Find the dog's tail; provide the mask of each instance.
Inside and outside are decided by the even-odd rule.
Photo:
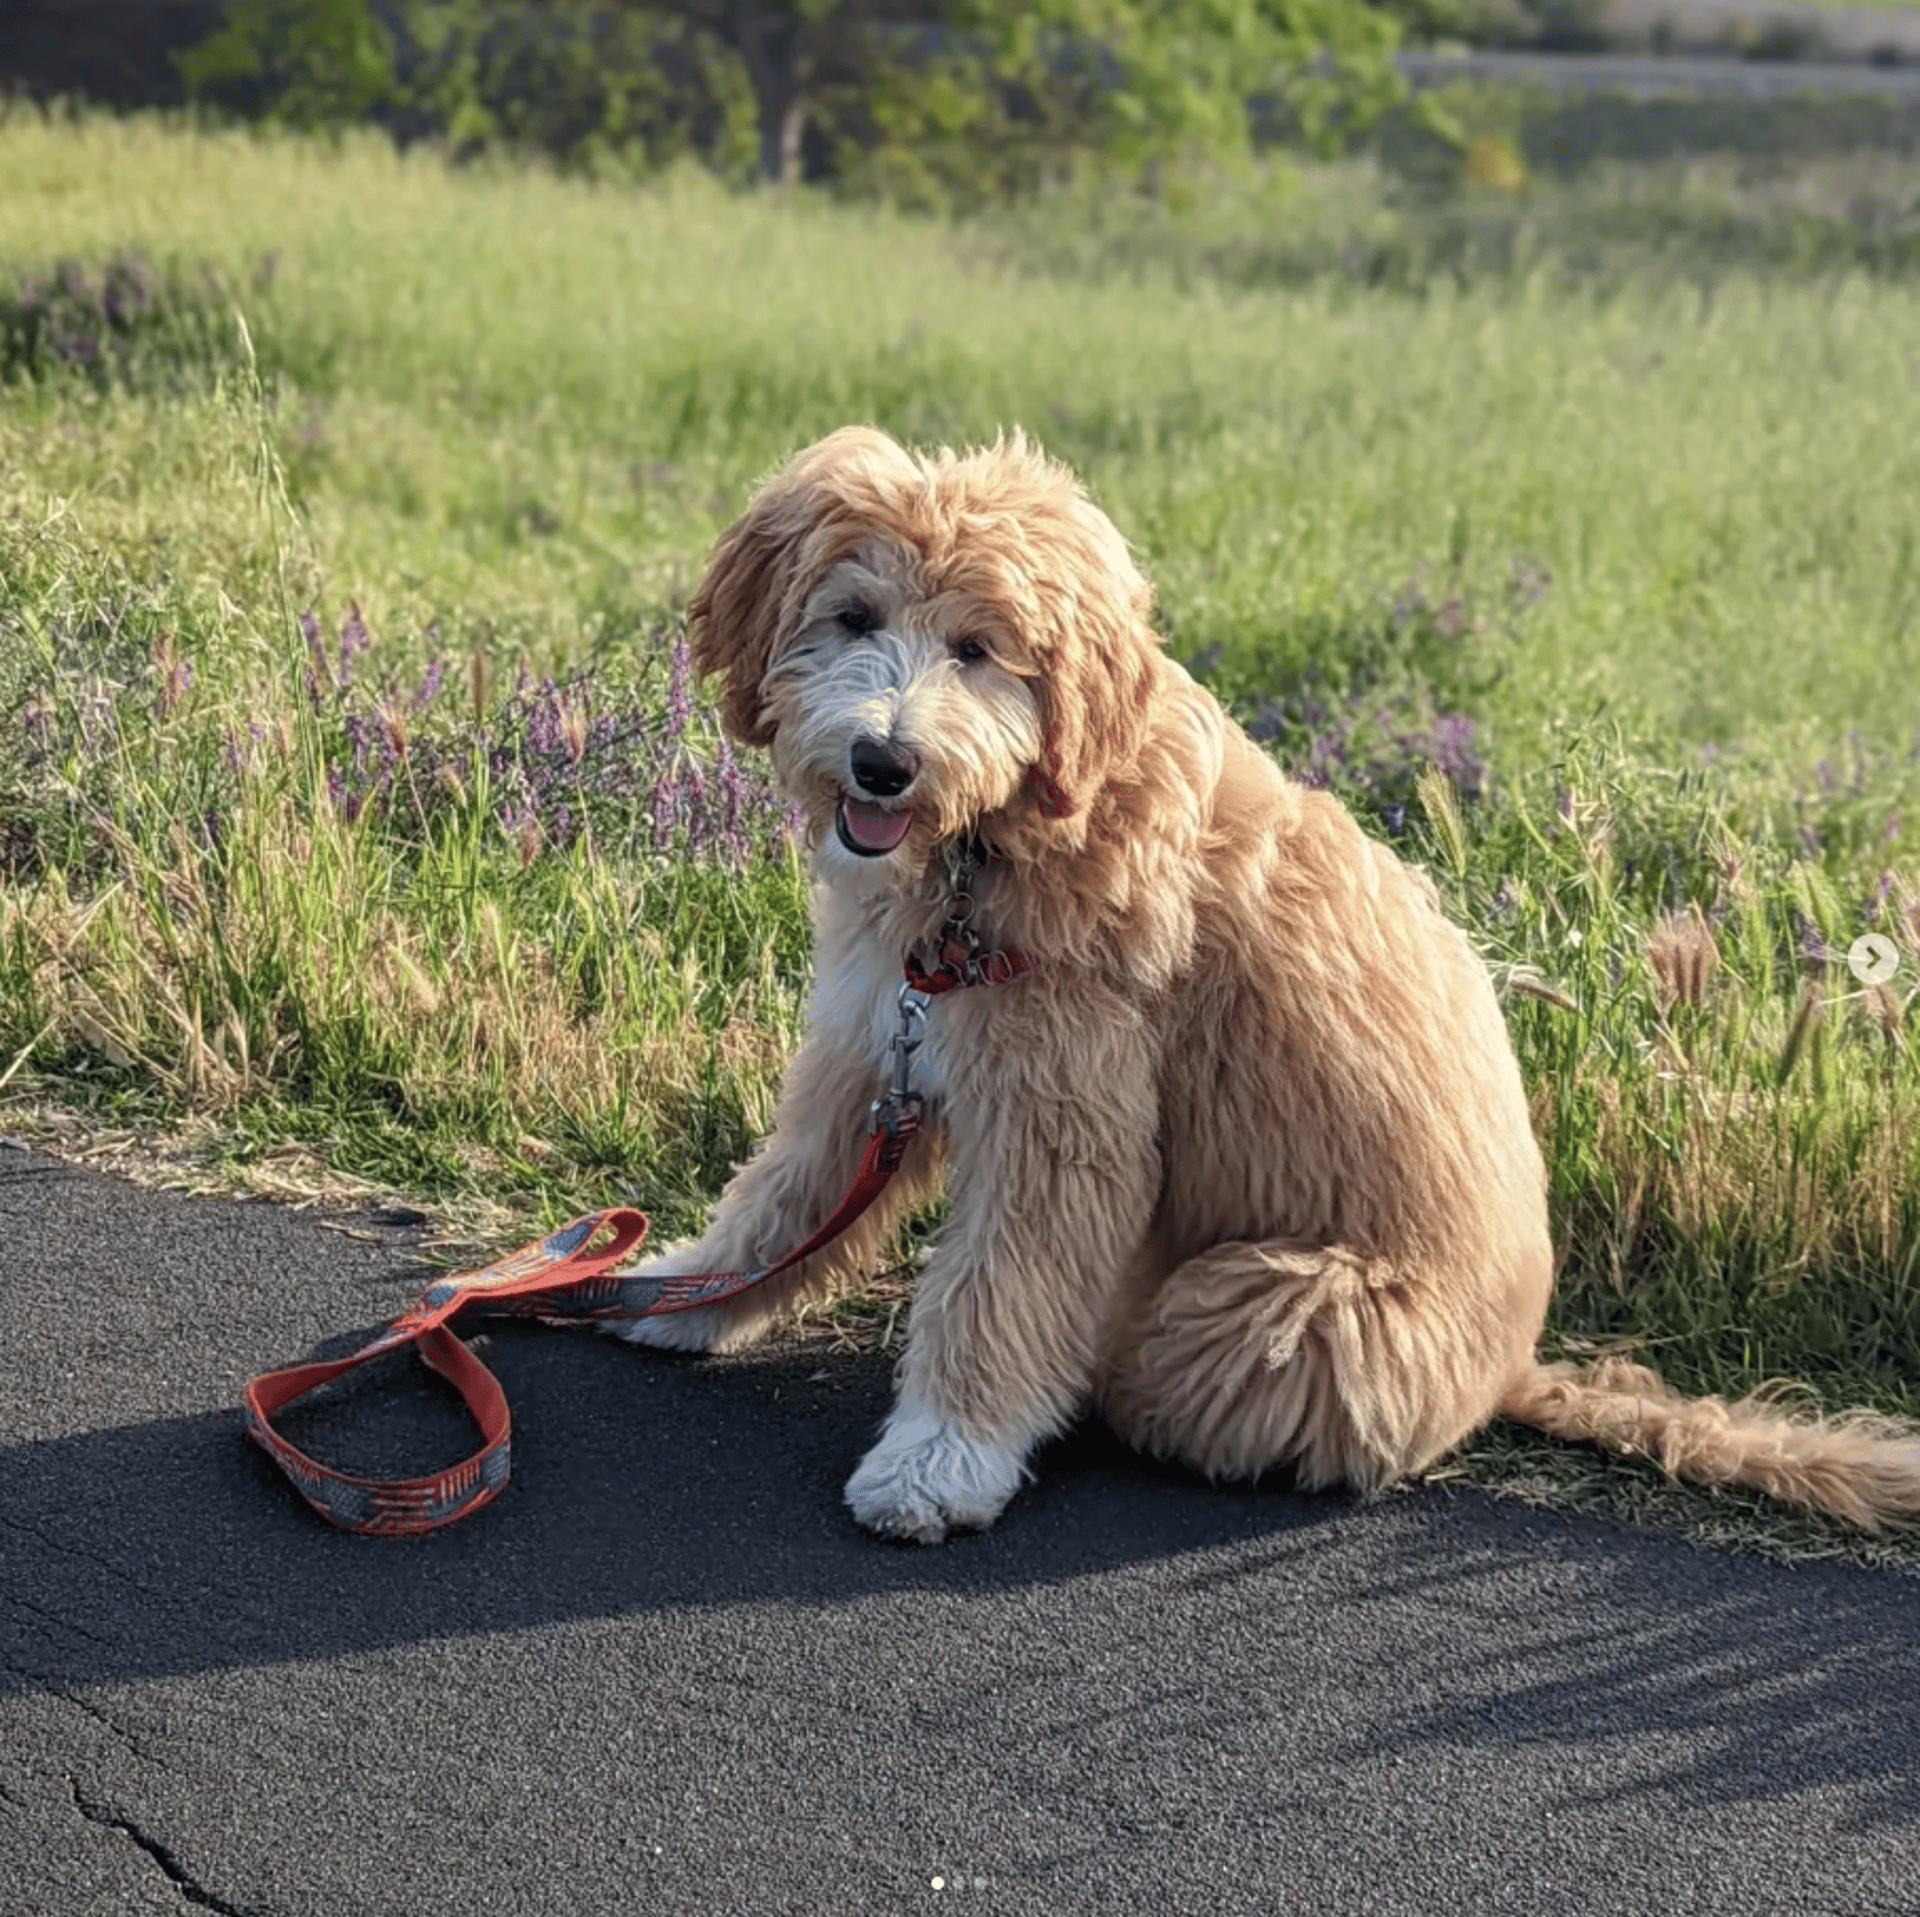
[[[1595,1443],[1615,1452],[1648,1456],[1674,1476],[1714,1485],[1741,1485],[1869,1529],[1920,1514],[1920,1428],[1863,1410],[1825,1417],[1788,1407],[1764,1391],[1732,1403],[1716,1398],[1690,1399],[1676,1392],[1643,1366],[1608,1358],[1588,1367],[1534,1361],[1510,1386],[1498,1409],[1505,1415],[1556,1437]]]

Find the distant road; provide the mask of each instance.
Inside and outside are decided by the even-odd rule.
[[[1886,68],[1856,65],[1769,62],[1632,55],[1564,55],[1476,51],[1457,53],[1407,52],[1400,57],[1401,67],[1416,87],[1429,88],[1463,80],[1541,86],[1563,93],[1620,92],[1640,99],[1693,93],[1767,101],[1803,95],[1848,95],[1920,103],[1920,67]]]
[[[1698,49],[1741,32],[1761,33],[1782,23],[1810,31],[1836,53],[1865,57],[1878,49],[1895,48],[1910,57],[1920,55],[1920,8],[1868,7],[1779,4],[1774,0],[1604,0],[1603,17],[1607,30],[1625,35],[1643,35],[1664,24],[1681,48]]]

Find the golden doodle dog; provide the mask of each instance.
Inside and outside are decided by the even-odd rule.
[[[1024,954],[1022,976],[931,1000],[911,1070],[928,1119],[882,1203],[799,1267],[726,1304],[619,1326],[634,1343],[701,1351],[742,1347],[797,1305],[870,1272],[908,1207],[948,1179],[951,1212],[919,1277],[892,1415],[845,1490],[854,1517],[876,1533],[926,1541],[993,1522],[1023,1481],[1032,1452],[1091,1406],[1138,1449],[1223,1477],[1289,1469],[1302,1486],[1380,1487],[1425,1467],[1493,1415],[1653,1455],[1685,1475],[1746,1484],[1865,1523],[1920,1510],[1920,1442],[1864,1419],[1797,1422],[1761,1404],[1682,1400],[1638,1367],[1545,1365],[1535,1355],[1554,1273],[1543,1171],[1513,1050],[1486,970],[1423,876],[1366,835],[1332,797],[1292,781],[1157,644],[1148,587],[1117,530],[1064,469],[1018,434],[987,449],[914,455],[877,430],[853,426],[821,440],[769,481],[719,542],[687,615],[697,665],[723,678],[723,718],[739,742],[769,750],[781,785],[804,811],[815,865],[816,985],[771,1134],[728,1185],[703,1236],[654,1260],[655,1272],[754,1268],[818,1228],[849,1187],[886,1077],[905,954],[935,954],[967,918],[986,951]]]

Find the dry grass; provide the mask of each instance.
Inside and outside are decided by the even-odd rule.
[[[1355,804],[1424,861],[1497,970],[1550,1162],[1563,1271],[1555,1337],[1641,1352],[1679,1385],[1731,1394],[1794,1376],[1827,1404],[1914,1413],[1920,1364],[1920,784],[1912,517],[1920,416],[1898,260],[1772,270],[1767,251],[1667,253],[1664,232],[1844,217],[1709,171],[1422,210],[1359,166],[1257,207],[1043,209],[965,231],[828,207],[732,201],[697,180],[635,194],[346,146],[0,122],[0,280],[15,264],[130,244],[223,269],[247,317],[181,331],[201,361],[0,393],[0,711],[0,926],[0,1123],[163,1176],[319,1201],[417,1198],[456,1257],[596,1203],[638,1203],[669,1236],[691,1228],[768,1113],[808,973],[802,871],[764,809],[730,840],[721,796],[756,774],[721,759],[709,715],[673,677],[673,620],[714,529],[789,446],[850,418],[959,441],[1020,419],[1077,464],[1152,564],[1173,649]],[[819,1325],[827,1343],[897,1334],[906,1268]],[[1843,953],[1868,928],[1895,939],[1897,978],[1862,987]],[[1465,1466],[1541,1476],[1539,1455],[1488,1443]]]

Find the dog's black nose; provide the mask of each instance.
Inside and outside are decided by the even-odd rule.
[[[918,762],[913,755],[864,735],[854,742],[850,754],[852,777],[861,790],[878,797],[892,797],[904,790],[917,774]]]

